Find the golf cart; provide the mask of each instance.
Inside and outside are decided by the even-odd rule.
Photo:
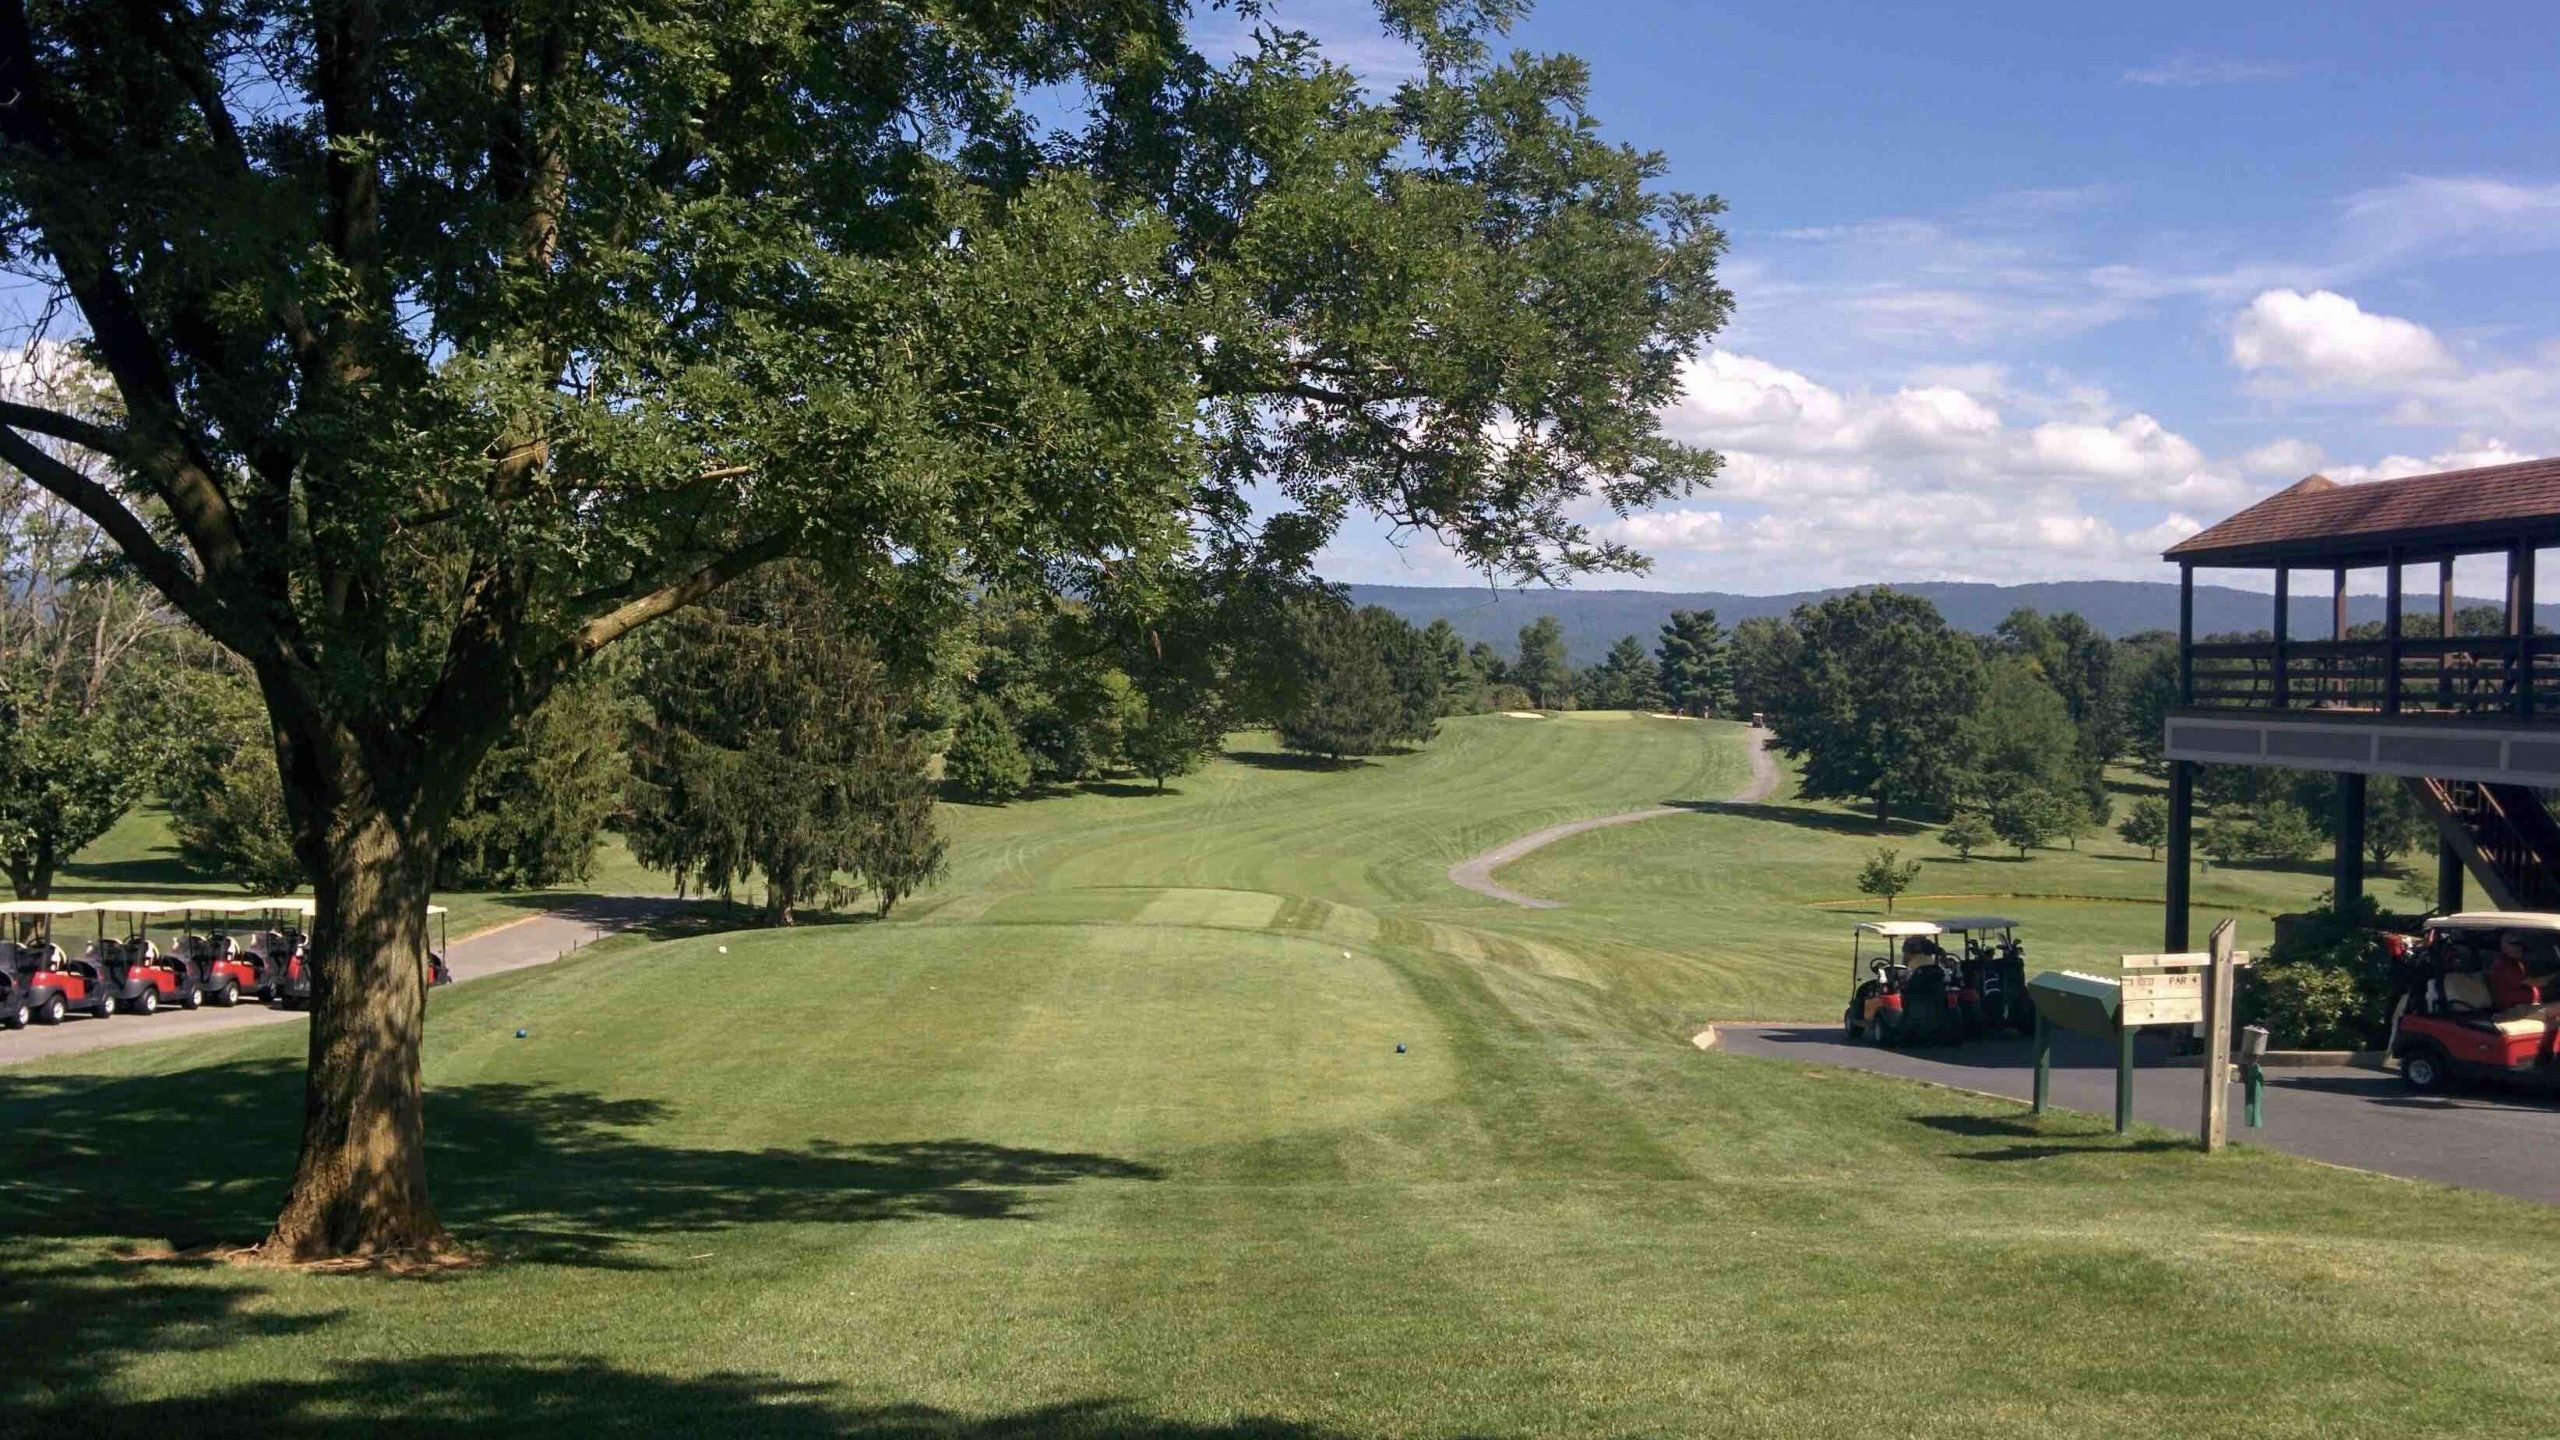
[[[1975,1001],[1966,1008],[1965,1018],[1970,1032],[1989,1035],[2008,1029],[2027,1035],[2034,1033],[2035,1012],[2026,987],[2025,948],[2015,935],[2017,920],[1993,916],[1956,916],[1936,921],[1944,934],[1962,938],[1957,960],[1960,993],[1970,992]]]
[[[88,905],[50,900],[1,902],[0,968],[10,972],[12,1001],[4,1018],[15,1022],[21,1014],[46,1024],[58,1023],[76,1009],[106,1019],[116,1013],[118,998],[95,961],[69,959],[53,938],[53,922],[62,917],[86,912]]]
[[[274,933],[255,923],[236,929],[221,917],[266,915],[276,902],[262,899],[195,903],[188,908],[186,933],[179,943],[190,954],[199,957],[204,971],[207,998],[216,1006],[235,1006],[243,995],[261,1001],[271,999],[289,957],[289,950],[271,954],[270,938]],[[201,911],[214,921],[206,934],[192,934],[194,914]]]
[[[243,908],[262,912],[273,926],[259,931],[251,940],[267,962],[270,970],[269,1001],[289,1010],[309,1005],[312,993],[312,976],[307,953],[307,931],[316,904],[304,897],[268,897],[243,903]]]
[[[2439,1093],[2458,1081],[2497,1078],[2560,1089],[2560,1066],[2554,1059],[2555,1039],[2560,1039],[2560,913],[2482,911],[2434,917],[2426,921],[2424,937],[2385,937],[2397,953],[2406,988],[2388,1045],[2408,1089],[2422,1093]],[[2491,971],[2508,945],[2516,951],[2523,973],[2493,980]]]
[[[1946,1043],[1964,1038],[1959,981],[1951,961],[1936,940],[1942,929],[1935,921],[1890,921],[1858,923],[1853,934],[1851,998],[1844,1012],[1844,1031],[1850,1039],[1870,1038],[1880,1045]]]
[[[436,942],[426,953],[426,984],[429,989],[453,983],[454,977],[444,956],[448,948],[446,924],[447,907],[430,903],[426,910],[427,917],[433,921],[436,933]]]
[[[120,1008],[138,1015],[152,1015],[166,1002],[192,1011],[202,1003],[206,983],[202,968],[177,951],[162,952],[149,937],[154,916],[181,913],[183,905],[161,901],[120,899],[93,903],[88,908],[96,917],[96,930],[81,959],[97,968]],[[109,934],[109,916],[127,916],[121,936]]]

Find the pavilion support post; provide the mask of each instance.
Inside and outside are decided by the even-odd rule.
[[[2194,674],[2192,649],[2194,642],[2194,567],[2190,564],[2181,564],[2180,573],[2178,689],[2180,705],[2186,706],[2194,704]]]
[[[2454,639],[2456,626],[2455,561],[2447,557],[2439,563],[2438,637],[2441,642]],[[2452,656],[2449,648],[2440,653],[2437,663],[2439,708],[2450,709],[2453,689]]]
[[[2367,778],[2364,774],[2342,773],[2337,775],[2337,801],[2334,843],[2332,901],[2338,912],[2346,913],[2360,904],[2363,894],[2367,788]]]
[[[2461,854],[2451,842],[2440,837],[2437,843],[2437,867],[2434,910],[2442,915],[2460,913],[2464,904],[2465,865]]]
[[[2514,639],[2515,690],[2515,712],[2519,718],[2531,719],[2534,709],[2534,667],[2532,641],[2535,631],[2537,549],[2529,542],[2521,542],[2517,547],[2515,589],[2511,629]]]
[[[2347,590],[2348,570],[2340,565],[2333,570],[2332,624],[2331,641],[2342,643],[2346,640],[2348,607]],[[2343,655],[2333,650],[2329,667],[2331,703],[2341,705],[2349,703],[2347,668]]]
[[[2189,948],[2190,926],[2190,886],[2195,764],[2175,759],[2169,765],[2169,824],[2166,848],[2167,866],[2164,894],[2163,953],[2185,953]]]
[[[2280,565],[2275,570],[2274,608],[2272,634],[2272,707],[2281,710],[2287,708],[2289,687],[2288,643],[2290,632],[2290,568]]]
[[[2384,714],[2398,714],[2401,708],[2402,688],[2402,658],[2404,591],[2403,567],[2399,553],[2395,550],[2390,557],[2386,586],[2385,661],[2382,707]]]

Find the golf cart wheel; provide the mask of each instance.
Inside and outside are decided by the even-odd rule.
[[[0,1016],[0,1028],[15,1030],[25,1029],[31,1018],[30,1008],[22,1003],[16,1005]]]
[[[190,986],[179,996],[179,1003],[182,1010],[193,1011],[199,1009],[203,1002],[203,994],[200,987]]]
[[[160,994],[156,987],[145,986],[131,1004],[130,1008],[136,1015],[146,1017],[156,1014],[160,1006]]]
[[[222,1008],[231,1008],[237,1005],[240,997],[237,981],[225,981],[213,995],[213,1003]]]
[[[2415,1047],[2402,1057],[2401,1076],[2404,1086],[2412,1092],[2420,1094],[2441,1094],[2449,1088],[2451,1078],[2446,1059],[2441,1051],[2431,1046]]]
[[[111,994],[101,994],[95,1003],[93,1012],[96,1018],[103,1019],[112,1018],[118,1011],[119,1006],[116,997]]]
[[[1852,1042],[1862,1038],[1865,1028],[1858,1016],[1857,1006],[1853,1005],[1844,1010],[1843,1027],[1845,1037]]]
[[[36,1018],[42,1023],[49,1026],[61,1023],[67,1014],[67,1004],[63,997],[58,994],[48,999],[36,1012]]]
[[[1891,1048],[1899,1040],[1901,1026],[1897,1023],[1884,1018],[1892,1012],[1880,1012],[1876,1020],[1871,1026],[1872,1038],[1879,1047]]]

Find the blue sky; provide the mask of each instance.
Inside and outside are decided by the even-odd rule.
[[[1609,526],[1656,557],[1653,576],[1595,583],[1768,592],[1897,579],[2166,578],[2156,553],[2175,538],[2315,469],[2345,481],[2560,452],[2560,97],[2560,4],[1851,4],[1820,0],[1749,6],[1548,1],[1513,34],[1521,48],[1577,52],[1593,66],[1593,107],[1612,136],[1665,153],[1676,185],[1727,199],[1736,323],[1690,370],[1690,392],[1666,423],[1729,456],[1713,490]],[[1324,559],[1330,579],[1461,584],[1470,578],[1426,539],[1395,546],[1369,526],[1345,534]],[[1401,61],[1372,35],[1359,0],[1282,0],[1279,12],[1385,82]]]

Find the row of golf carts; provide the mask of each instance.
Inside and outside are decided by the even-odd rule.
[[[236,900],[14,901],[0,904],[0,1028],[21,1029],[31,1022],[55,1024],[76,1013],[103,1019],[122,1014],[149,1016],[164,1008],[230,1007],[248,999],[294,1009],[308,1004],[313,984],[306,939],[313,901],[298,896]],[[428,907],[438,927],[438,945],[424,958],[430,986],[451,981],[443,956],[443,906]],[[65,946],[82,946],[75,956]]]

